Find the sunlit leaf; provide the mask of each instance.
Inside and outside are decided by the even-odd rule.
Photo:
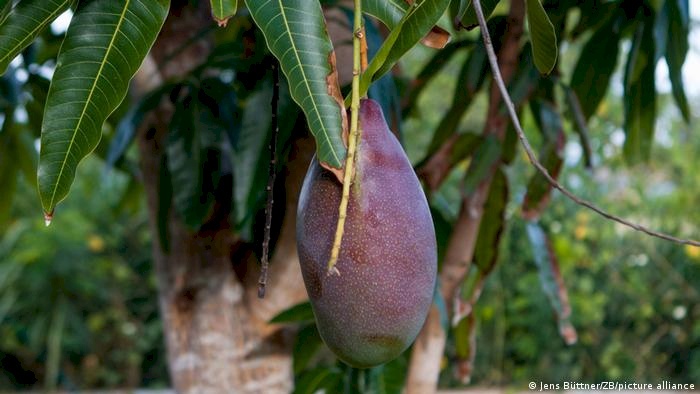
[[[361,78],[360,94],[364,95],[372,82],[378,79],[393,67],[396,62],[409,50],[437,23],[449,4],[449,0],[425,0],[413,5],[391,32],[384,43],[370,63]]]
[[[102,126],[105,120],[124,98],[130,81],[151,47],[168,13],[169,0],[128,0],[122,1],[96,0],[80,3],[69,27],[57,61],[57,66],[48,94],[42,130],[42,144],[38,174],[39,189],[44,211],[51,214],[55,207],[68,193],[80,161],[97,146],[102,134]]]
[[[318,2],[305,0],[245,0],[253,18],[264,34],[269,48],[279,61],[282,69],[288,79],[292,97],[304,111],[309,127],[317,142],[317,156],[320,162],[336,169],[342,168],[346,152],[342,138],[345,128],[345,111],[339,89],[333,48],[328,35],[322,10]]]
[[[530,31],[535,64],[539,71],[544,74],[549,74],[556,64],[558,52],[557,44],[557,40],[553,25],[539,0],[527,0],[527,18]]]

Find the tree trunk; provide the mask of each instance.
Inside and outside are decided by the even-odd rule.
[[[226,201],[217,202],[212,216],[199,232],[190,231],[170,212],[167,231],[169,248],[165,251],[158,238],[159,176],[168,124],[173,111],[172,107],[163,105],[154,114],[149,125],[139,136],[140,161],[153,235],[153,253],[159,289],[159,303],[164,326],[172,385],[178,393],[289,393],[293,387],[291,357],[292,335],[285,329],[265,323],[271,316],[307,298],[299,270],[294,234],[297,197],[314,145],[307,139],[298,140],[285,177],[287,201],[282,230],[271,262],[268,298],[259,301],[255,295],[257,269],[248,270],[246,278],[239,279],[234,271],[231,257],[241,246],[228,220],[228,210],[215,208],[229,205]],[[208,8],[208,2],[200,1],[199,8],[188,6],[186,0],[173,3],[171,13],[151,53],[151,62],[147,61],[135,80],[135,88],[142,93],[165,79],[185,75],[207,57],[212,45],[207,38],[197,39],[197,34],[213,23]],[[183,49],[183,44],[191,39],[196,41]]]

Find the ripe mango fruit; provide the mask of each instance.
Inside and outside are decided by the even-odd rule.
[[[328,263],[336,229],[342,186],[333,174],[321,167],[315,157],[311,162],[301,190],[297,216],[297,243],[302,273],[321,337],[331,350],[344,362],[354,367],[367,368],[387,362],[399,356],[414,340],[424,323],[433,298],[437,266],[437,249],[434,228],[427,201],[412,167],[399,142],[388,128],[380,106],[372,100],[362,100],[360,108],[359,119],[362,132],[356,155],[355,177],[351,186],[344,235],[336,267],[340,275],[328,275]]]

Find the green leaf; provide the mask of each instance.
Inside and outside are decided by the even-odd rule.
[[[12,8],[13,2],[12,0],[0,0],[0,24],[2,24],[3,23],[10,12]]]
[[[337,77],[333,47],[327,33],[323,12],[317,1],[299,0],[246,0],[247,6],[253,18],[264,34],[269,49],[278,59],[282,69],[288,80],[292,97],[302,109],[317,143],[317,156],[320,162],[336,169],[342,169],[346,151],[342,138],[345,127],[345,110],[340,93]]]
[[[204,164],[206,152],[203,145],[204,133],[208,128],[199,127],[195,119],[202,110],[197,98],[195,91],[178,102],[174,114],[170,123],[166,149],[168,169],[171,176],[173,195],[173,204],[178,215],[186,225],[194,230],[199,228],[210,212],[214,199],[203,190],[204,180]]]
[[[575,330],[570,321],[571,315],[571,308],[569,302],[567,289],[563,280],[559,266],[559,262],[549,239],[543,228],[536,221],[529,221],[526,226],[527,235],[530,242],[535,263],[538,269],[540,282],[543,290],[556,314],[558,321],[560,334],[569,346],[577,341],[577,335]]]
[[[473,4],[472,0],[462,0],[457,14],[457,19],[455,22],[456,27],[466,29],[471,30],[478,26],[479,24]],[[480,3],[485,18],[488,19],[492,15],[500,0],[484,0]]]
[[[506,209],[509,197],[509,192],[508,179],[504,172],[499,168],[494,174],[487,201],[484,206],[484,211],[480,226],[474,251],[474,262],[482,274],[486,275],[491,272],[498,260],[499,245],[505,228],[506,220]]]
[[[309,324],[300,329],[297,334],[292,354],[293,356],[293,369],[295,375],[300,373],[307,368],[312,360],[319,350],[323,348],[324,344],[322,340],[315,324]]]
[[[293,394],[337,393],[338,386],[342,383],[343,375],[341,371],[337,368],[332,367],[322,366],[303,373],[295,383]]]
[[[558,84],[564,90],[565,98],[568,108],[568,114],[574,126],[574,130],[579,136],[580,144],[583,150],[584,161],[586,168],[592,168],[592,150],[588,128],[585,120],[585,116],[582,112],[580,102],[574,91],[569,86],[562,84]]]
[[[370,84],[378,79],[392,68],[405,53],[418,43],[437,22],[443,14],[449,4],[449,0],[425,0],[419,3],[416,1],[391,32],[384,43],[370,63],[361,78],[360,95],[366,94]]]
[[[237,9],[238,5],[238,0],[210,0],[212,15],[215,20],[220,27],[225,27],[229,19],[236,14]]]
[[[362,9],[363,13],[370,15],[376,18],[391,30],[402,21],[401,20],[410,6],[405,0],[362,0]]]
[[[572,76],[570,84],[580,101],[582,111],[586,119],[593,115],[608,89],[610,80],[616,66],[619,48],[620,34],[619,29],[615,28],[615,18],[611,18],[609,22],[601,26],[589,39],[582,50]]]
[[[56,70],[49,90],[42,128],[42,144],[38,174],[39,191],[45,212],[50,213],[67,194],[74,179],[77,166],[81,160],[95,148],[100,140],[104,121],[125,97],[130,80],[138,69],[154,41],[168,13],[169,0],[94,0],[80,4],[72,20],[58,58]]]
[[[542,133],[544,141],[539,157],[540,161],[548,171],[553,178],[557,179],[563,163],[562,153],[565,142],[565,138],[561,116],[557,110],[554,103],[550,101],[536,100],[531,102],[531,109],[536,122]],[[524,218],[532,220],[538,218],[546,207],[550,199],[552,187],[545,177],[537,171],[528,182],[527,189],[522,206],[522,214]]]
[[[23,0],[14,7],[9,13],[0,27],[0,74],[5,72],[10,62],[24,49],[56,18],[70,6],[73,0]]]
[[[527,16],[528,24],[530,29],[533,55],[535,64],[538,70],[543,74],[549,74],[556,64],[558,52],[556,35],[553,25],[539,0],[527,0]]]
[[[668,28],[665,56],[669,71],[669,76],[671,83],[673,96],[683,117],[686,122],[690,122],[690,112],[682,78],[682,69],[689,47],[688,41],[690,21],[688,0],[666,0],[662,13],[667,13],[668,23]]]
[[[656,112],[655,67],[654,57],[655,53],[655,47],[652,24],[648,21],[639,22],[629,55],[625,73],[624,87],[625,127],[626,136],[623,151],[626,160],[632,164],[647,160],[650,155],[654,132]]]
[[[114,136],[110,142],[106,157],[105,164],[108,169],[113,167],[122,157],[133,140],[139,127],[148,113],[158,107],[163,98],[171,93],[176,84],[164,84],[143,96],[138,102],[131,106],[128,111],[119,122],[115,129]]]
[[[477,148],[472,159],[463,183],[463,189],[466,194],[470,194],[474,192],[480,183],[485,179],[493,165],[498,161],[501,155],[501,146],[496,137],[489,134]]]
[[[304,302],[293,306],[286,310],[281,312],[270,320],[270,323],[278,324],[283,323],[292,323],[309,322],[314,321],[314,314],[310,302]]]

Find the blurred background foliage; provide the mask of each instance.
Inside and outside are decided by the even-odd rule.
[[[556,194],[537,224],[521,218],[521,207],[533,169],[519,149],[506,175],[513,195],[506,209],[507,223],[498,261],[476,307],[476,357],[471,382],[462,382],[449,365],[457,362],[464,338],[450,337],[441,380],[442,386],[521,386],[530,381],[674,380],[680,382],[700,382],[700,249],[680,246],[649,238],[606,221]],[[150,251],[151,239],[139,183],[133,179],[133,150],[128,151],[115,169],[105,169],[104,162],[119,119],[129,116],[125,104],[104,129],[106,137],[89,164],[81,166],[71,198],[66,200],[50,232],[41,223],[33,175],[35,162],[12,163],[13,171],[5,171],[0,197],[2,220],[0,246],[0,390],[65,388],[168,387],[168,380]],[[657,95],[657,130],[650,161],[630,166],[623,157],[624,117],[621,61],[611,89],[589,124],[592,170],[584,165],[584,150],[571,130],[575,127],[565,119],[565,130],[572,136],[564,147],[564,167],[560,180],[575,193],[627,218],[672,233],[697,234],[700,221],[700,175],[695,158],[700,150],[700,132],[694,122],[684,123],[669,91]],[[278,321],[299,326],[294,355],[297,392],[312,392],[319,387],[337,387],[349,392],[400,392],[409,355],[372,370],[357,371],[338,363],[320,341],[307,306],[302,305],[278,317]],[[432,79],[400,126],[405,146],[414,165],[423,160],[435,128],[452,101],[451,93],[467,54],[458,54]],[[556,301],[542,285],[542,233],[547,233],[568,291],[572,324],[579,340],[569,346],[563,341],[551,303]],[[435,53],[418,46],[401,62],[402,75],[377,83],[384,107],[395,109],[406,88]],[[455,167],[448,179],[433,196],[438,234],[448,234],[457,212],[460,182],[468,166],[468,159]],[[41,111],[41,88],[33,95],[21,97],[18,113],[4,112],[17,122],[3,122],[2,143],[18,143],[9,126],[29,129],[36,138]],[[48,33],[24,57],[50,69],[60,33]],[[460,123],[460,130],[479,132],[487,109],[484,92],[477,95]],[[527,108],[522,114],[526,131],[535,142],[542,143],[535,119]],[[574,45],[560,61],[569,70],[580,49]],[[41,70],[18,79],[36,78],[34,87],[48,83]],[[254,214],[246,211],[237,213],[249,233]],[[11,90],[16,73],[3,77],[3,98]],[[696,97],[690,97],[691,113],[700,114]],[[222,37],[238,34],[235,23]],[[17,103],[2,103],[3,108],[15,108]],[[261,208],[259,195],[252,206]],[[21,146],[33,146],[31,139]]]

